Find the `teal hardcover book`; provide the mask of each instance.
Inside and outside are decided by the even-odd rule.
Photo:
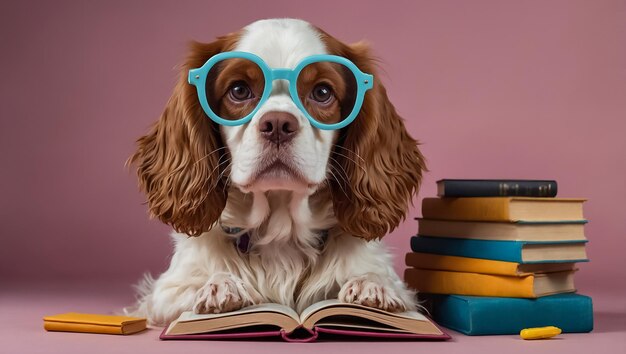
[[[547,296],[535,299],[484,297],[453,295],[420,294],[420,299],[425,301],[433,318],[438,324],[467,335],[484,335],[517,334],[524,328],[549,326],[560,327],[564,333],[581,333],[593,331],[593,318],[592,299],[588,296],[572,293]]]
[[[435,237],[421,236],[411,237],[411,247],[414,252],[429,253],[465,257],[524,263],[584,262],[588,261],[585,248],[587,240],[565,241],[509,241]]]

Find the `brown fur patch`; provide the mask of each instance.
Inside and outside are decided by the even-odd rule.
[[[223,158],[227,158],[228,154],[222,143],[218,127],[206,117],[199,103],[195,87],[187,83],[188,69],[200,67],[212,56],[220,52],[233,49],[240,35],[236,32],[219,38],[211,43],[191,42],[189,55],[181,67],[180,78],[160,118],[146,135],[137,140],[137,151],[130,157],[127,163],[136,166],[140,189],[146,193],[150,214],[173,227],[177,231],[193,236],[197,236],[210,229],[218,219],[225,205],[227,197],[227,189],[224,184]]]
[[[359,69],[375,76],[373,89],[367,92],[360,114],[349,126],[343,129],[332,156],[337,162],[339,171],[343,170],[347,176],[347,184],[340,179],[332,182],[334,209],[342,230],[352,235],[370,240],[380,238],[395,229],[406,216],[408,205],[419,189],[422,176],[422,171],[426,170],[425,161],[418,147],[419,143],[408,134],[403,121],[389,100],[384,87],[376,77],[376,69],[367,45],[361,42],[351,45],[344,44],[318,28],[329,53],[346,57],[356,64]]]

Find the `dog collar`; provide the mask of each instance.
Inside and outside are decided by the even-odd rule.
[[[220,226],[223,232],[229,235],[234,237],[234,245],[240,253],[244,254],[248,254],[251,244],[250,231],[239,227],[231,227],[225,226],[220,222]],[[324,230],[320,230],[316,231],[319,238],[319,242],[318,249],[321,250],[325,245],[329,235],[329,230],[328,229]]]

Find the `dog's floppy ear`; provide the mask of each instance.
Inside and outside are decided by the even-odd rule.
[[[401,118],[389,100],[380,79],[376,74],[374,62],[370,55],[368,46],[362,42],[349,46],[329,37],[326,42],[332,41],[331,50],[349,58],[364,72],[374,74],[374,88],[367,92],[361,111],[357,119],[341,132],[333,156],[339,166],[338,171],[345,171],[347,179],[345,185],[341,179],[332,182],[334,209],[342,229],[349,234],[369,240],[380,238],[395,229],[405,217],[413,197],[419,189],[422,176],[422,171],[426,169],[424,159],[418,148],[418,142],[409,135]]]
[[[190,46],[190,53],[181,68],[180,78],[160,118],[146,135],[137,140],[137,151],[129,158],[128,163],[136,166],[140,189],[146,193],[150,214],[173,227],[177,231],[193,236],[197,236],[211,228],[221,215],[227,199],[227,193],[222,176],[224,159],[227,152],[222,143],[218,128],[204,113],[200,105],[195,88],[187,83],[188,70],[202,66],[210,57],[232,46],[235,35],[229,35],[207,44],[193,41]]]

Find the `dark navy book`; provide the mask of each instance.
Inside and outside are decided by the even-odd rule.
[[[518,180],[474,179],[442,179],[437,182],[439,197],[496,197],[501,196],[544,197],[555,197],[557,194],[557,182],[553,180]]]

